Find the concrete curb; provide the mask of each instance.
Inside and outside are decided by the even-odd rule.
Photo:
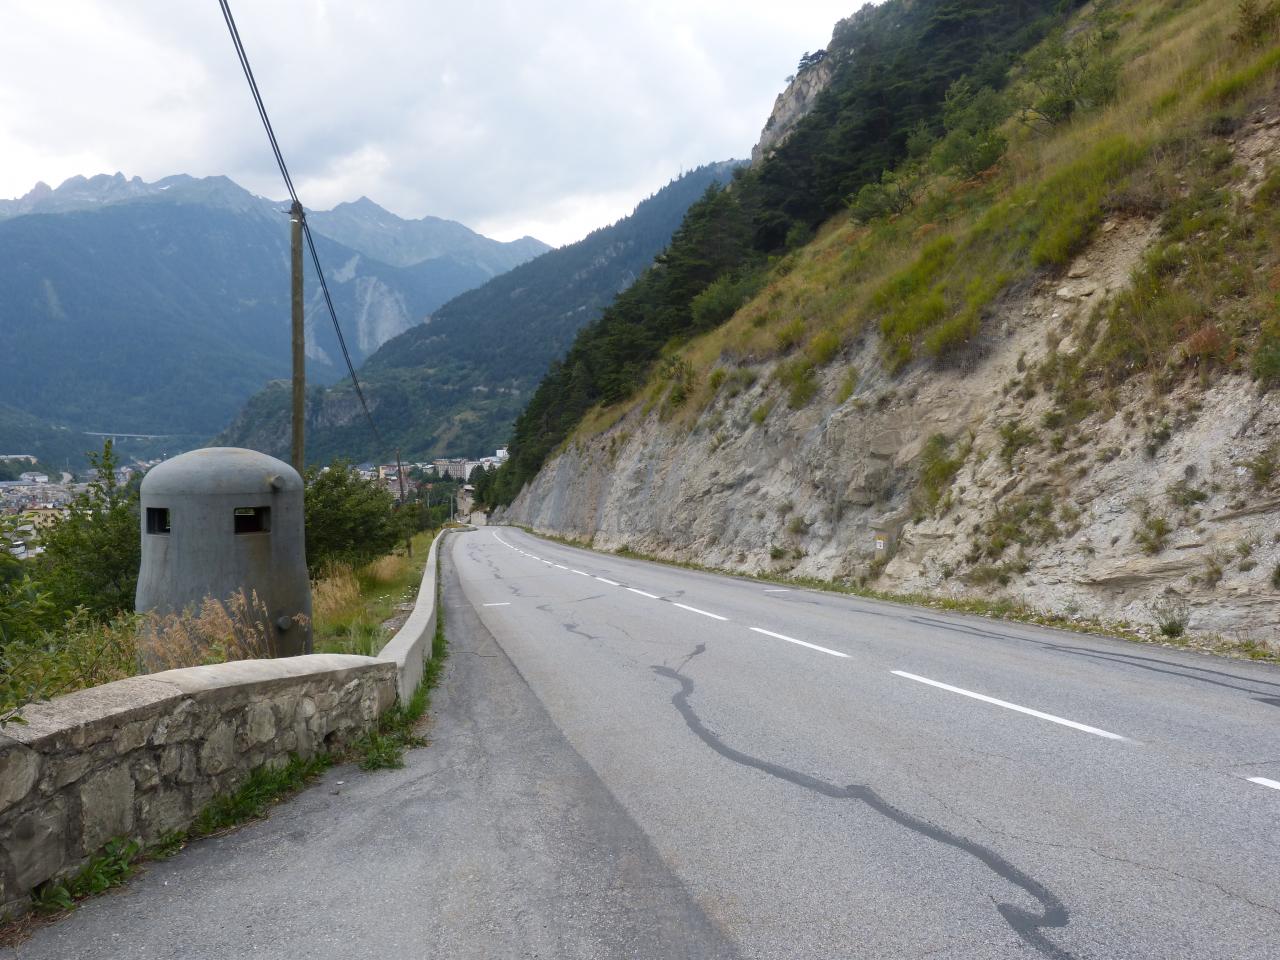
[[[397,670],[397,691],[401,703],[407,703],[421,683],[427,661],[430,657],[438,618],[438,547],[445,536],[454,529],[474,529],[474,528],[443,528],[432,541],[415,607],[406,622],[377,655],[377,659],[394,662]]]

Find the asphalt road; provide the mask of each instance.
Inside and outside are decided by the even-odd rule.
[[[1280,669],[682,570],[553,544],[506,527],[453,536],[445,556],[445,611],[453,651],[434,710],[431,747],[411,753],[406,770],[369,775],[342,768],[262,823],[186,850],[120,892],[90,903],[16,952],[19,958],[235,957],[929,958],[1181,958],[1243,960],[1280,958]]]
[[[468,598],[562,731],[653,843],[715,925],[748,957],[880,957],[1280,958],[1280,670],[1163,649],[699,573],[570,548],[498,527],[458,538],[451,550]]]

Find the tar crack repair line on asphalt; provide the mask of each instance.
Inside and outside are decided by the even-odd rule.
[[[716,753],[733,762],[759,771],[829,798],[860,801],[875,812],[920,835],[973,856],[998,876],[1018,887],[1042,905],[1042,912],[1038,915],[1012,904],[996,903],[997,910],[1008,924],[1024,941],[1050,960],[1072,960],[1072,955],[1046,938],[1040,930],[1047,928],[1062,928],[1068,924],[1069,911],[1049,889],[990,849],[954,834],[893,806],[869,786],[857,784],[839,787],[816,778],[746,754],[727,745],[720,737],[705,726],[689,703],[695,685],[687,677],[665,666],[652,666],[653,672],[678,682],[681,688],[671,700],[692,732]]]

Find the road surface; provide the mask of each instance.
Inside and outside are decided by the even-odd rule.
[[[38,935],[18,957],[338,957],[1147,958],[1276,960],[1280,946],[1280,669],[691,571],[574,549],[497,526],[447,540],[445,609],[453,652],[435,714],[431,747],[412,753],[406,771],[371,775],[341,769],[265,822],[192,849]]]

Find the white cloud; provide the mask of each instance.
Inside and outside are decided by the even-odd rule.
[[[859,0],[809,0],[786,5],[764,0],[654,0],[624,3],[576,0],[505,0],[447,5],[398,0],[351,4],[317,0],[238,1],[232,6],[293,177],[306,204],[320,208],[365,194],[403,216],[444,215],[504,238],[530,233],[555,244],[569,242],[623,214],[684,167],[747,154],[800,53],[824,45],[836,20],[851,13]],[[39,179],[56,184],[70,175],[120,171],[150,180],[173,173],[226,174],[257,193],[280,197],[283,191],[216,4],[145,0],[7,0],[0,53],[0,196],[18,196]]]

